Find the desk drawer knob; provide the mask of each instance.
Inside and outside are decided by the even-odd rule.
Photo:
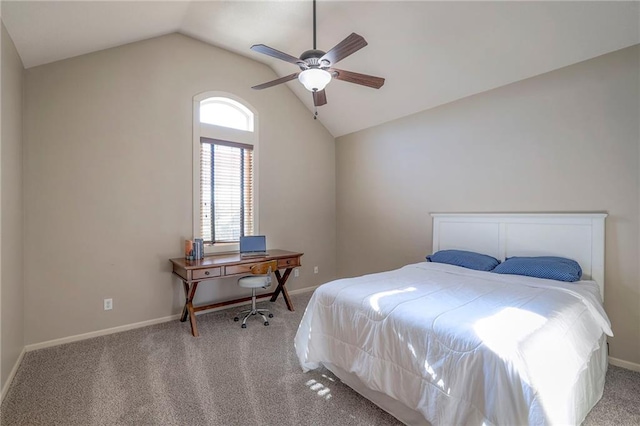
[[[205,275],[208,275],[206,276],[210,275],[210,272],[209,271],[205,271]]]
[[[292,262],[289,260],[288,259],[286,263],[289,264]]]

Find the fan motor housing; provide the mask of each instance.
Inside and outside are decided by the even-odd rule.
[[[311,49],[304,52],[300,55],[300,59],[306,62],[310,66],[319,66],[319,59],[327,53],[320,50],[315,49]]]

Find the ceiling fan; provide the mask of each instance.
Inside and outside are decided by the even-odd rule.
[[[368,75],[332,68],[336,63],[368,45],[363,37],[354,32],[326,53],[316,48],[316,0],[313,0],[313,49],[304,52],[297,58],[262,44],[252,45],[251,50],[297,65],[301,71],[252,87],[252,89],[260,90],[290,81],[298,78],[305,88],[313,93],[314,106],[318,107],[327,104],[325,88],[332,78],[373,88],[378,89],[384,84],[385,79]]]

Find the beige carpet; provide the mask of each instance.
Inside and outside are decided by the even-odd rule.
[[[338,381],[327,371],[302,373],[293,350],[293,337],[311,292],[293,296],[296,312],[287,311],[281,299],[274,304],[267,302],[259,303],[273,310],[275,315],[267,328],[257,319],[250,319],[247,330],[232,321],[236,309],[199,316],[200,339],[191,337],[188,323],[172,322],[27,353],[1,408],[1,426],[18,425],[398,425],[395,419]],[[585,425],[640,425],[640,374],[611,366],[603,399],[590,414]]]

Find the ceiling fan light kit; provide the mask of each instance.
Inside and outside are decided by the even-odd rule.
[[[325,88],[333,78],[340,80],[373,88],[378,89],[384,84],[384,78],[331,68],[338,62],[368,45],[363,37],[354,32],[326,53],[316,49],[316,0],[313,0],[313,49],[305,51],[298,58],[262,44],[252,45],[251,50],[297,65],[302,71],[252,87],[253,89],[260,90],[293,80],[297,78],[313,95],[314,107],[327,104]]]
[[[304,85],[306,89],[312,92],[324,90],[324,89],[331,80],[332,78],[331,74],[327,71],[319,68],[310,68],[300,72],[298,76],[299,81]]]

